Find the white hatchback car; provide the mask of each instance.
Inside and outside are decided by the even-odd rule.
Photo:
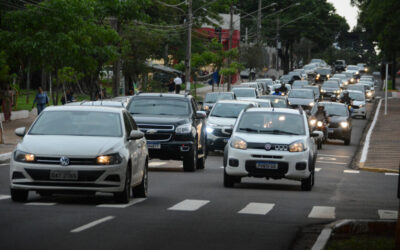
[[[147,196],[148,172],[148,152],[145,138],[143,133],[139,131],[132,117],[126,110],[122,108],[87,106],[60,106],[46,108],[36,120],[27,132],[24,127],[16,129],[16,135],[23,137],[22,142],[18,144],[12,155],[10,162],[10,180],[11,198],[15,201],[27,201],[29,191],[35,191],[42,195],[49,195],[60,192],[88,193],[93,194],[97,192],[109,192],[114,193],[115,200],[120,203],[126,203],[130,201],[132,191],[135,197],[143,197]]]
[[[322,136],[320,132],[316,132],[310,133],[306,115],[302,110],[298,110],[278,108],[250,108],[241,112],[234,127],[232,135],[224,151],[224,187],[233,187],[235,183],[240,183],[242,177],[251,177],[279,179],[285,178],[300,181],[302,190],[311,190],[314,183],[314,176],[315,162],[317,158],[317,148],[313,137]]]

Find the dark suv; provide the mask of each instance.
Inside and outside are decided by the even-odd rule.
[[[334,64],[335,73],[336,72],[340,72],[345,71],[347,66],[346,65],[345,60],[336,60]]]
[[[198,111],[197,104],[193,97],[189,95],[147,93],[133,96],[127,106],[128,111],[132,114],[140,130],[145,133],[150,158],[156,158],[166,160],[183,160],[183,167],[184,171],[195,171],[195,169],[203,169],[205,164],[206,154],[206,140],[205,121],[206,115],[204,111]]]

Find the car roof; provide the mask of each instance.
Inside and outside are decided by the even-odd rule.
[[[102,112],[107,112],[120,113],[124,110],[125,110],[123,106],[118,107],[100,106],[84,106],[70,105],[72,106],[67,105],[63,105],[61,106],[53,106],[45,107],[47,108],[43,111],[81,111]]]
[[[309,92],[309,91],[313,92],[313,90],[309,89],[297,88],[295,89],[290,90],[293,91],[304,91]]]
[[[347,106],[343,103],[333,102],[325,101],[321,101],[323,102],[318,102],[318,106],[320,104],[325,105],[325,104],[343,106]]]
[[[363,92],[358,90],[346,90],[350,93],[359,93],[363,94]]]
[[[246,98],[241,100],[245,101],[258,102],[266,102],[270,103],[270,100],[268,99],[252,98]]]
[[[256,90],[254,88],[250,87],[239,87],[235,86],[237,87],[232,88],[232,91],[236,89],[240,89],[240,90],[244,89],[251,90]]]
[[[83,100],[85,101],[67,103],[65,106],[91,106],[110,107],[124,107],[124,105],[123,100],[109,100],[110,99],[106,100],[89,101]]]
[[[287,99],[287,96],[275,95],[263,95],[265,96],[260,96],[259,99]]]
[[[190,95],[183,94],[179,94],[161,93],[138,93],[137,95],[133,96],[134,98],[141,97],[165,97],[178,98],[182,99],[191,98],[193,97]]]
[[[246,99],[244,100],[221,100],[217,101],[217,103],[230,104],[254,104],[254,102],[250,100],[246,100]]]
[[[245,111],[248,112],[276,112],[292,114],[300,114],[300,111],[297,109],[279,108],[274,108],[270,107],[272,108],[250,108]]]

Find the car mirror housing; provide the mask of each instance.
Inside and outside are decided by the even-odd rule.
[[[136,130],[132,130],[130,133],[129,137],[127,138],[130,140],[135,140],[140,139],[144,137],[144,133],[140,131]]]
[[[207,117],[207,113],[204,111],[197,111],[196,114],[196,118],[198,119],[202,119]]]
[[[15,130],[15,134],[20,137],[24,137],[24,136],[26,132],[26,128],[25,127],[21,127],[16,129]]]

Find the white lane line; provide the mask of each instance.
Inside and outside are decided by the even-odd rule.
[[[4,164],[0,164],[0,167],[4,166],[8,166],[10,164],[8,163],[2,163]]]
[[[345,173],[358,174],[361,172],[358,170],[344,170],[343,172]]]
[[[309,215],[308,214],[308,218],[312,218],[327,219],[335,219],[335,207],[323,206],[313,206],[313,207]]]
[[[95,207],[110,208],[126,208],[131,206],[142,202],[146,200],[146,198],[138,198],[130,201],[129,203],[125,204],[100,204]]]
[[[28,202],[30,203],[25,203],[25,205],[40,206],[53,206],[57,204],[58,203],[43,202]]]
[[[362,152],[360,159],[360,164],[362,165],[366,162],[369,148],[370,140],[371,136],[377,120],[379,113],[382,101],[382,99],[380,99],[374,116],[373,120],[369,129],[366,136]]]
[[[398,173],[385,173],[386,176],[397,176],[400,174]]]
[[[350,158],[350,156],[335,155],[325,154],[320,154],[319,152],[318,156],[325,156],[329,157],[342,158]]]
[[[116,217],[112,216],[108,216],[103,218],[89,223],[80,227],[74,229],[69,232],[74,233],[78,233],[82,231],[86,230],[97,225],[113,219]]]
[[[330,157],[319,157],[316,159],[323,160],[332,161],[336,161],[337,159],[338,158]]]
[[[166,164],[168,162],[150,162],[149,165],[149,167],[156,167],[161,166]]]
[[[223,167],[225,166],[220,166],[221,169],[225,168]]]
[[[398,211],[392,210],[378,210],[378,214],[380,219],[384,220],[388,220],[397,219],[398,217]]]
[[[210,202],[209,200],[195,200],[187,199],[167,209],[169,210],[186,211],[195,211]]]
[[[10,199],[11,196],[9,195],[0,195],[0,200]]]
[[[332,164],[341,165],[346,165],[349,163],[339,162],[335,162],[321,161],[315,161],[318,163]]]
[[[265,215],[272,210],[275,205],[276,204],[268,203],[257,203],[251,202],[253,203],[249,203],[249,204],[237,213],[244,214],[261,215]]]
[[[315,172],[320,172],[321,170],[321,168],[315,168]]]

